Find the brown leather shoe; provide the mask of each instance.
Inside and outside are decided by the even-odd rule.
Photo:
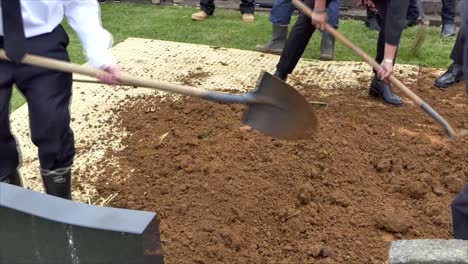
[[[204,11],[198,11],[200,12],[195,12],[197,13],[192,14],[191,19],[197,21],[202,21],[208,18],[207,12],[206,14]]]
[[[253,14],[250,14],[246,13],[242,15],[242,20],[247,23],[251,23],[255,21],[254,20],[255,18]]]

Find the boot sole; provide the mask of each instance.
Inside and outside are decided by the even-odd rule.
[[[280,55],[282,54],[282,50],[268,49],[263,49],[256,47],[256,50],[259,52],[265,53],[269,54]]]
[[[327,55],[321,55],[319,59],[323,61],[331,61],[335,58],[333,56]]]

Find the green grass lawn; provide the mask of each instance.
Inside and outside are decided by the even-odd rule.
[[[257,13],[255,23],[247,24],[241,21],[239,12],[227,10],[217,10],[214,16],[206,21],[198,22],[191,21],[190,16],[197,9],[191,8],[136,4],[112,3],[101,4],[103,25],[112,33],[116,44],[130,37],[134,37],[202,44],[249,50],[254,50],[256,44],[262,44],[268,41],[271,35],[271,24],[268,18],[268,13]],[[440,37],[440,28],[433,27],[429,29],[425,43],[417,54],[410,54],[410,49],[417,31],[416,27],[405,31],[402,39],[397,62],[432,67],[446,67],[450,62],[449,55],[453,46],[455,39],[444,39]],[[377,33],[369,30],[365,27],[362,21],[342,20],[340,24],[340,31],[351,40],[372,56],[375,52]],[[85,63],[80,42],[71,29],[65,24],[71,40],[69,50],[72,61],[78,63]],[[319,44],[320,38],[317,33],[312,39],[303,57],[311,59],[319,58]],[[336,60],[361,60],[346,47],[337,42],[336,49]],[[12,100],[12,106],[14,110],[24,102],[16,92]]]

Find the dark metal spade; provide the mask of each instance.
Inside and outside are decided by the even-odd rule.
[[[241,94],[234,94],[210,91],[193,87],[171,84],[153,80],[137,78],[125,73],[120,74],[119,81],[123,84],[160,90],[222,103],[235,103],[248,105],[244,118],[245,124],[270,136],[281,139],[302,139],[310,137],[316,129],[317,125],[317,121],[311,105],[301,94],[292,87],[263,70],[258,80],[256,89],[252,92]],[[55,70],[97,77],[105,73],[103,70],[96,69],[85,65],[80,65],[43,57],[28,54],[23,58],[22,63]],[[0,59],[8,60],[4,50],[0,49]]]

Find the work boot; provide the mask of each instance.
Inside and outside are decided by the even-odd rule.
[[[456,32],[456,29],[455,24],[444,24],[442,28],[442,32],[441,33],[442,37],[451,37],[455,36]]]
[[[201,10],[197,12],[193,14],[192,13],[191,19],[195,21],[202,21],[208,18],[208,14],[205,12]]]
[[[6,183],[17,186],[22,187],[23,187],[22,181],[20,175],[18,171],[16,170],[14,173],[0,179],[0,182]]]
[[[287,81],[288,74],[282,73],[278,70],[276,70],[276,73],[275,71],[274,76],[281,80],[285,82]]]
[[[385,103],[394,106],[402,106],[402,102],[400,97],[395,94],[394,93],[391,88],[390,85],[385,82],[381,80],[379,80],[377,76],[374,76],[373,80],[372,80],[369,92],[369,96],[375,98],[382,98],[384,102]]]
[[[51,171],[47,170],[41,170],[41,173],[46,193],[54,196],[70,200],[72,199],[71,194],[71,168],[62,168],[64,169],[59,169]]]
[[[463,71],[462,66],[454,63],[452,63],[446,72],[436,79],[435,84],[434,84],[437,88],[444,89],[448,88],[454,84],[464,80],[464,75]]]
[[[288,33],[288,26],[286,25],[277,25],[273,24],[272,38],[270,43],[265,45],[257,45],[256,48],[257,51],[265,53],[270,53],[278,55],[282,55],[281,54],[286,42]]]
[[[326,61],[330,61],[334,59],[334,52],[335,38],[326,31],[324,31],[323,33],[322,31],[321,47],[321,51],[320,60]]]
[[[254,21],[255,18],[253,14],[249,13],[246,13],[242,14],[242,20],[247,23],[255,22]]]

